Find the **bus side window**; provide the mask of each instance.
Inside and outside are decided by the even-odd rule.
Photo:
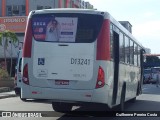
[[[134,65],[134,44],[132,40],[130,40],[130,64]]]
[[[110,51],[111,59],[113,59],[113,26],[114,25],[110,24]]]
[[[119,43],[119,54],[120,60],[121,62],[125,62],[125,54],[124,41],[124,36],[122,32],[120,32],[119,36],[120,34]]]
[[[137,48],[138,46],[137,50],[138,48],[137,60],[137,66],[140,66],[141,64],[141,63],[140,59],[141,55],[140,56],[141,52],[140,53],[141,49],[138,45]]]
[[[138,55],[140,52],[139,53],[137,44],[134,44],[134,65],[137,66],[138,66]]]
[[[125,63],[129,64],[130,62],[130,48],[129,39],[126,35],[125,38]]]

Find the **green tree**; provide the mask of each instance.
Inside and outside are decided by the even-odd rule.
[[[16,43],[19,42],[19,41],[16,34],[15,33],[8,30],[3,31],[5,32],[0,32],[0,46],[2,46],[4,51],[5,66],[5,70],[7,70],[7,66],[6,55],[6,51],[8,47],[8,44],[11,43],[11,46]],[[10,71],[10,75],[11,77],[12,65],[12,53],[11,56],[11,62]]]

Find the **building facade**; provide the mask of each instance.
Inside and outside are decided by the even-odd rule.
[[[2,32],[6,30],[9,30],[15,33],[16,33],[17,36],[19,41],[17,44],[14,44],[8,43],[8,46],[6,56],[8,60],[8,64],[10,64],[10,59],[12,56],[13,60],[13,67],[14,65],[15,67],[18,50],[22,48],[26,24],[27,22],[27,17],[30,11],[35,10],[45,9],[62,8],[70,8],[93,9],[93,5],[92,5],[88,2],[86,2],[82,0],[41,0],[0,0],[0,32]],[[3,50],[3,46],[0,46],[0,65],[1,67],[1,62],[3,62],[4,58]],[[13,68],[14,70],[14,67]]]

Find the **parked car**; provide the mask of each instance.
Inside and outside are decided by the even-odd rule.
[[[16,95],[19,95],[21,100],[26,101],[26,99],[22,99],[21,96],[22,82],[22,75],[21,71],[22,57],[22,50],[19,50],[17,62],[17,64],[15,68],[16,70],[15,69],[16,73],[15,71],[15,77],[14,84],[15,84],[14,88]]]
[[[21,73],[21,68],[22,54],[22,50],[19,50],[18,55],[17,64],[15,68],[15,78],[14,82],[15,84],[14,89],[16,94],[19,95],[20,95],[21,85],[22,76]]]

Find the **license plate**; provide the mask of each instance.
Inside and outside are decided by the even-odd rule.
[[[69,85],[69,80],[55,80],[55,85]]]

